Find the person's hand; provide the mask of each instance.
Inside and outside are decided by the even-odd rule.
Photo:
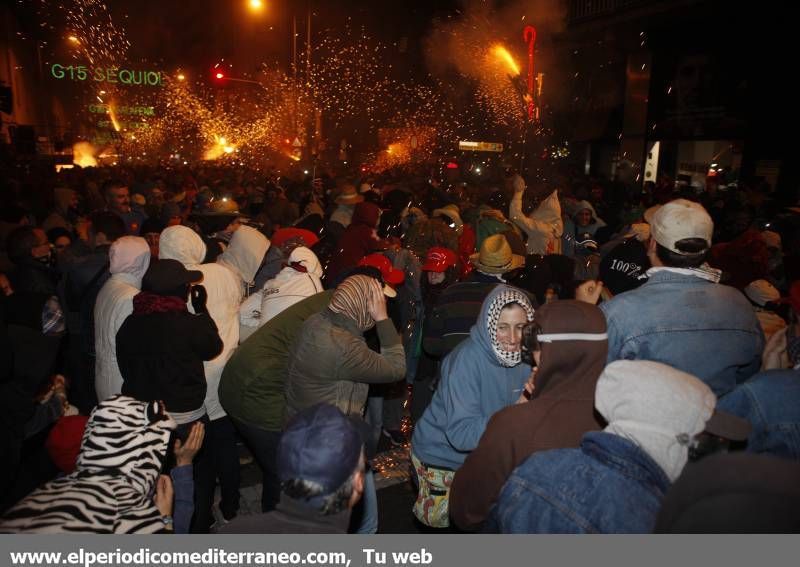
[[[0,273],[0,292],[5,296],[11,296],[14,292],[13,288],[9,280],[5,274]]]
[[[603,289],[603,283],[595,280],[588,280],[576,288],[575,299],[577,300],[596,305]]]
[[[193,424],[186,441],[182,443],[180,439],[176,439],[174,445],[174,451],[176,459],[176,466],[182,466],[192,464],[194,458],[201,448],[204,440],[204,424],[198,421]]]
[[[190,293],[191,303],[196,314],[204,313],[208,313],[206,305],[207,299],[207,292],[203,285],[192,285]]]
[[[514,190],[515,194],[521,193],[525,191],[526,187],[525,181],[519,174],[515,174],[511,180],[511,184]]]
[[[156,493],[154,497],[154,503],[162,516],[172,516],[173,508],[174,490],[171,478],[167,475],[160,475],[157,481],[156,489]]]
[[[388,318],[385,297],[380,283],[376,280],[372,280],[370,287],[370,295],[367,304],[368,312],[376,323],[384,320]]]
[[[69,404],[67,397],[66,384],[66,378],[62,375],[58,374],[53,377],[52,382],[52,389],[53,395],[57,396],[61,400],[62,406],[65,410]]]
[[[522,392],[520,396],[516,402],[517,404],[529,402],[531,398],[535,389],[535,379],[538,368],[533,368],[530,376],[528,380],[525,384],[523,388]]]

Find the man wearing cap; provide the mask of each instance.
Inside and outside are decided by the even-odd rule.
[[[725,394],[759,370],[764,342],[763,334],[753,311],[739,290],[718,283],[720,273],[705,266],[704,262],[711,245],[713,222],[703,206],[680,198],[661,207],[651,216],[651,236],[648,246],[648,257],[653,267],[647,271],[649,281],[638,288],[620,295],[601,305],[608,322],[609,362],[622,359],[644,359],[662,362],[693,374],[708,384],[717,395]]]
[[[579,448],[557,449],[534,454],[516,469],[503,488],[492,516],[495,528],[504,533],[649,533],[653,530],[661,503],[669,487],[680,475],[693,452],[706,439],[745,440],[751,428],[745,420],[715,410],[717,399],[708,386],[693,376],[657,362],[622,360],[608,365],[598,380],[595,396],[595,407],[608,424],[603,431],[592,431],[584,435]]]
[[[357,426],[336,408],[327,404],[318,404],[302,411],[291,419],[281,437],[277,452],[277,470],[283,488],[276,510],[263,514],[236,518],[221,529],[221,533],[325,533],[338,534],[347,533],[352,508],[360,499],[364,490],[365,457],[362,438]]]
[[[344,228],[348,227],[351,223],[354,212],[355,205],[364,201],[364,197],[358,194],[355,188],[352,184],[345,184],[335,201],[337,207],[330,216],[330,221],[339,223]]]
[[[470,329],[475,323],[485,298],[497,284],[506,282],[506,275],[523,266],[525,262],[523,257],[513,253],[510,245],[503,234],[496,234],[485,238],[479,252],[470,256],[470,260],[475,268],[463,282],[455,283],[442,292],[430,316],[426,318],[423,345],[426,352],[435,357],[444,357],[469,335]]]

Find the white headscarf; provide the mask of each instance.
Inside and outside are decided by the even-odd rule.
[[[525,294],[519,290],[511,287],[508,287],[495,296],[488,308],[486,323],[488,334],[492,348],[499,362],[506,367],[511,367],[515,366],[521,362],[521,350],[509,351],[503,350],[501,345],[497,338],[497,328],[501,311],[511,304],[515,304],[524,309],[528,322],[532,322],[534,315],[534,310],[529,300]]]

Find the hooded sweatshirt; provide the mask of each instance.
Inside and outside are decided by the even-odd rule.
[[[606,226],[606,222],[597,215],[596,211],[591,203],[585,200],[578,201],[571,209],[572,211],[572,231],[573,235],[578,235],[588,233],[594,236],[598,229]],[[588,226],[579,227],[575,221],[575,217],[584,210],[588,210],[591,215],[591,222]],[[568,232],[565,228],[565,234]]]
[[[437,468],[458,469],[468,454],[476,448],[490,418],[497,411],[512,404],[518,399],[531,372],[531,365],[521,362],[512,366],[494,350],[492,337],[496,335],[496,314],[508,303],[517,303],[526,310],[529,322],[533,317],[533,308],[524,292],[511,286],[497,285],[485,299],[476,323],[471,329],[469,338],[460,343],[443,361],[441,369],[441,380],[430,404],[415,428],[412,440],[412,452],[422,462]],[[489,328],[489,320],[494,320],[493,328]]]
[[[351,223],[345,230],[339,239],[335,252],[326,272],[327,281],[335,281],[339,274],[356,266],[363,257],[381,247],[382,241],[376,236],[376,230],[381,213],[381,209],[375,204],[368,202],[360,202],[355,207]]]
[[[94,336],[96,357],[95,362],[95,387],[98,401],[101,401],[121,392],[123,382],[116,356],[116,335],[125,320],[133,311],[133,297],[140,291],[142,279],[149,266],[151,257],[149,246],[144,238],[132,236],[124,236],[115,241],[111,246],[109,252],[109,271],[111,275],[100,290],[94,308],[94,319],[95,325]]]
[[[223,343],[223,350],[217,357],[204,363],[204,370],[208,387],[204,404],[207,413],[212,420],[224,417],[224,411],[219,403],[217,391],[219,380],[226,362],[237,345],[239,340],[238,310],[242,297],[242,282],[233,271],[221,263],[201,264],[206,254],[206,247],[200,236],[190,228],[178,225],[166,229],[162,232],[159,243],[159,258],[164,259],[173,259],[179,261],[188,269],[201,271],[204,277],[202,283],[206,290],[208,296],[206,305],[210,316],[215,323]],[[237,243],[237,249],[228,257],[232,259],[240,258],[238,247],[242,245]],[[231,242],[243,242],[235,237],[235,233]],[[193,309],[190,301],[187,306],[192,313]],[[240,227],[244,229],[253,230],[248,227]]]
[[[581,301],[561,300],[541,306],[533,319],[541,330],[541,335],[563,335],[550,342],[540,342],[541,361],[535,380],[535,389],[528,403],[515,404],[499,411],[491,418],[477,448],[467,458],[455,476],[450,492],[450,515],[461,529],[475,529],[486,519],[504,484],[515,468],[536,451],[578,446],[584,433],[601,428],[600,418],[594,411],[594,391],[599,376],[605,364],[607,355],[606,323],[602,312],[595,306]],[[572,338],[565,333],[585,335]]]
[[[320,279],[322,275],[322,268],[315,254],[308,248],[301,246],[294,249],[288,258],[288,265],[281,270],[276,277],[266,282],[262,290],[248,297],[240,307],[240,321],[242,325],[240,332],[240,341],[244,341],[248,337],[258,328],[289,307],[305,298],[322,291],[323,287]]]
[[[618,360],[608,365],[604,371],[596,389],[596,408],[608,423],[604,431],[621,437],[635,444],[660,466],[671,482],[676,480],[688,461],[689,444],[694,437],[703,431],[716,406],[716,397],[709,387],[698,378],[662,363],[650,361]]]
[[[161,514],[153,502],[153,495],[171,433],[176,427],[175,421],[167,414],[162,413],[157,402],[141,402],[125,396],[116,396],[102,402],[93,410],[84,433],[80,452],[74,473],[49,482],[36,490],[6,513],[0,524],[0,531],[15,533],[154,533],[164,530]]]
[[[509,212],[510,220],[525,232],[528,237],[526,246],[528,254],[560,254],[560,241],[564,228],[557,191],[553,191],[529,216],[524,215],[522,208],[522,193],[516,193],[512,199]]]

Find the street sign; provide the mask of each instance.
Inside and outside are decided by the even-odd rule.
[[[292,146],[295,147],[302,147],[302,144],[298,137],[296,137],[292,143]]]
[[[466,151],[498,152],[503,152],[503,143],[468,141],[459,141],[459,150]]]

